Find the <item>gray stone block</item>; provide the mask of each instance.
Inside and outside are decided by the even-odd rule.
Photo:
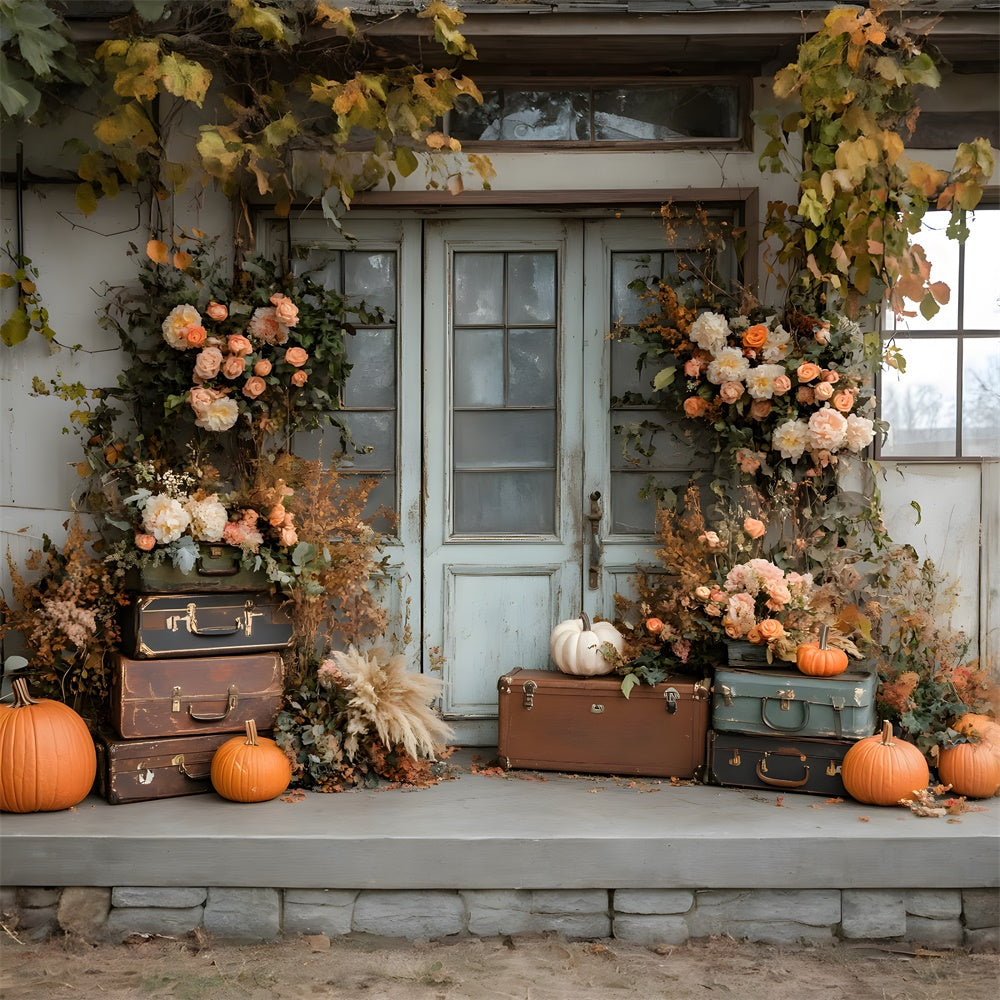
[[[17,893],[18,891],[16,887],[0,886],[0,911],[10,912],[17,907]]]
[[[63,890],[57,910],[58,922],[64,932],[91,941],[99,940],[103,935],[111,907],[111,889],[104,887],[68,887]]]
[[[902,891],[883,889],[866,890],[842,890],[842,905],[841,932],[844,937],[850,939],[877,939],[903,936],[906,932],[906,916]]]
[[[907,914],[905,938],[908,942],[935,947],[956,947],[962,944],[963,938],[963,927],[960,919],[956,918],[946,919],[935,919],[911,914]]]
[[[17,925],[19,929],[31,929],[43,927],[54,930],[58,925],[57,907],[53,905],[45,907],[22,907],[17,912]]]
[[[278,890],[267,888],[228,888],[210,887],[204,909],[203,925],[206,932],[221,939],[250,941],[273,940],[279,936],[281,925],[281,898]]]
[[[353,904],[360,890],[355,889],[284,889],[283,896],[285,904],[291,903],[321,906],[329,906],[340,907]]]
[[[555,932],[571,939],[583,939],[606,938],[611,936],[611,916],[606,913],[535,913],[533,919],[533,930],[537,932]]]
[[[1000,952],[1000,928],[995,927],[976,929],[966,929],[964,936],[964,946],[974,952],[983,953],[993,953]]]
[[[793,945],[802,943],[833,945],[836,940],[832,926],[818,926],[787,920],[772,920],[766,919],[757,921],[752,920],[731,922],[725,927],[725,933],[738,940],[787,945]]]
[[[207,888],[187,887],[115,887],[112,891],[111,902],[114,907],[147,907],[185,908],[202,905],[206,901],[208,893]]]
[[[674,914],[650,914],[631,912],[626,913],[616,912],[613,923],[613,934],[615,938],[639,944],[650,945],[662,944],[669,945],[679,945],[685,943],[691,935],[685,917]]]
[[[468,915],[467,928],[469,932],[478,936],[494,936],[502,934],[513,934],[530,932],[533,928],[533,916],[531,911],[532,893],[526,890],[464,890],[459,893],[466,906]]]
[[[802,890],[757,889],[753,890],[700,890],[695,897],[696,912],[714,921],[788,921],[816,926],[836,925],[841,919],[841,902],[840,891],[835,889],[806,889]]]
[[[1000,889],[991,888],[962,889],[963,919],[967,929],[978,929],[996,927],[1000,924]]]
[[[962,911],[962,894],[960,890],[942,890],[912,889],[906,891],[904,895],[904,905],[907,914],[916,916],[941,920],[960,918]]]
[[[641,914],[678,914],[687,912],[694,904],[694,892],[689,890],[651,889],[620,889],[614,891],[612,899],[613,908],[616,913]]]
[[[406,891],[384,890],[367,890],[361,892],[355,902],[353,924],[354,931],[392,937],[414,938],[436,938],[464,932],[466,925],[466,911],[464,902],[457,892],[446,890],[422,890]]]
[[[16,898],[18,906],[24,908],[35,908],[53,906],[58,904],[62,889],[45,887],[19,887],[17,891]]]
[[[172,937],[181,936],[191,932],[202,925],[204,909],[200,906],[185,908],[147,908],[135,907],[113,908],[109,914],[105,928],[105,936],[111,941],[120,941],[134,934],[152,934]]]
[[[331,937],[351,933],[354,905],[352,901],[342,905],[315,905],[308,903],[289,902],[285,900],[282,927],[284,934],[323,934]]]
[[[532,895],[531,909],[536,913],[571,914],[580,914],[609,913],[609,894],[607,890],[567,890],[553,889],[551,890],[533,890]]]

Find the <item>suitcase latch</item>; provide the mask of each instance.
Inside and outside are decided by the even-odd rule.
[[[534,695],[537,688],[537,682],[530,680],[523,684],[522,688],[524,696],[523,699],[523,705],[524,709],[529,711],[533,709]]]
[[[734,748],[732,756],[728,762],[729,766],[740,766],[741,762],[740,750],[738,748]]]
[[[171,712],[177,712],[181,711],[181,686],[174,686],[172,692],[172,703]]]
[[[591,714],[602,714],[605,710],[605,706],[602,704],[596,703],[591,704]]]
[[[733,691],[728,685],[721,685],[721,692],[725,706],[729,707],[733,705]]]
[[[673,687],[668,687],[664,693],[666,708],[668,714],[675,714],[677,710],[677,703],[680,697],[679,691]]]
[[[794,690],[788,689],[790,690],[779,690],[777,694],[779,698],[779,706],[781,711],[790,711],[790,702],[795,699],[795,695]]]

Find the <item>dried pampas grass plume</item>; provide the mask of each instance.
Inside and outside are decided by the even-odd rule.
[[[340,671],[348,681],[347,689],[352,695],[348,707],[375,728],[382,742],[390,748],[401,744],[412,757],[424,756],[433,757],[437,748],[451,738],[453,731],[433,710],[429,704],[440,694],[442,685],[440,680],[406,670],[406,659],[402,654],[386,659],[387,651],[381,647],[362,654],[352,644],[346,652],[335,651],[331,655]]]

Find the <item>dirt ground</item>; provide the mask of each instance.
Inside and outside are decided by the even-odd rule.
[[[136,938],[124,944],[95,946],[65,937],[36,945],[6,939],[0,951],[0,997],[10,1000],[76,1000],[98,996],[111,1000],[142,998],[181,1000],[586,1000],[707,1000],[711,998],[788,1000],[996,1000],[1000,989],[1000,958],[996,955],[870,945],[791,949],[715,938],[682,946],[651,948],[612,940],[576,942],[552,934],[433,942],[407,942],[360,938],[305,937],[261,945],[220,944],[202,939]]]

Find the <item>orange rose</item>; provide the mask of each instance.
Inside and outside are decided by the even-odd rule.
[[[832,384],[824,381],[817,384],[814,388],[814,394],[816,399],[822,401],[828,401],[832,398],[834,390]]]
[[[207,337],[207,333],[204,327],[196,324],[192,324],[182,329],[181,334],[191,347],[201,347],[205,342]]]
[[[766,526],[762,521],[748,516],[744,520],[743,525],[744,531],[753,539],[761,538],[766,532]]]
[[[301,347],[292,347],[287,349],[284,356],[284,360],[289,364],[300,369],[308,360],[309,354]]]
[[[228,315],[228,308],[223,304],[213,301],[207,306],[206,313],[210,319],[220,322],[226,319]]]
[[[804,362],[798,366],[796,374],[800,383],[807,383],[819,378],[822,372],[819,366],[811,362]]]
[[[725,632],[728,638],[733,639],[739,639],[741,634],[738,628],[732,620],[728,618],[722,618],[722,624]]]
[[[758,626],[754,625],[747,631],[746,636],[747,641],[754,644],[762,644],[764,641]]]
[[[238,378],[244,373],[246,366],[246,360],[244,356],[229,355],[224,359],[221,370],[222,374],[227,378],[232,380]]]
[[[260,359],[253,365],[253,374],[263,377],[271,373],[272,365],[270,361],[266,359]]]
[[[782,395],[788,392],[792,387],[791,379],[786,375],[779,375],[774,379],[773,386],[774,395]]]
[[[300,369],[292,374],[290,381],[293,386],[298,387],[304,386],[308,379],[308,375],[306,371]]]
[[[785,631],[780,621],[773,619],[763,619],[757,627],[762,641],[769,642],[784,637]]]
[[[704,416],[708,409],[708,403],[702,396],[691,396],[684,400],[683,407],[686,416],[693,418]]]
[[[651,617],[646,620],[645,623],[646,630],[652,635],[659,635],[662,631],[664,627],[664,623],[659,618]]]
[[[262,395],[266,389],[266,384],[263,379],[256,375],[249,378],[245,383],[242,389],[243,394],[251,399],[255,399]]]
[[[268,520],[271,525],[277,527],[281,526],[284,522],[286,514],[286,508],[281,504],[276,504],[271,509],[268,515]]]
[[[762,348],[767,340],[769,330],[764,324],[757,324],[750,327],[743,333],[742,342],[744,347],[755,350]]]
[[[228,353],[240,357],[245,357],[253,352],[253,346],[248,338],[242,335],[237,335],[228,336],[227,347]]]
[[[853,408],[854,402],[854,393],[848,390],[844,390],[839,392],[835,393],[832,400],[833,406],[839,411],[843,413],[847,413]]]
[[[156,546],[156,538],[151,534],[139,533],[135,535],[135,543],[136,547],[143,551],[150,551]]]

